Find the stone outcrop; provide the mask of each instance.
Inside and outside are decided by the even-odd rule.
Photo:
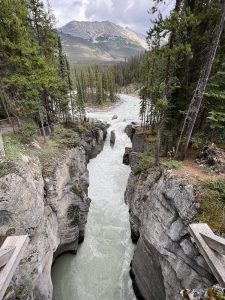
[[[213,285],[215,281],[204,259],[192,242],[188,231],[188,227],[200,206],[196,198],[196,188],[183,180],[174,178],[169,170],[152,170],[152,172],[135,174],[131,172],[128,182],[125,194],[125,201],[129,207],[130,216],[131,234],[132,239],[137,245],[131,265],[131,276],[133,280],[133,285],[138,299],[151,300],[182,300],[180,292],[183,288],[190,289],[203,289]],[[144,143],[139,142],[133,147],[137,152],[137,147],[144,148]],[[128,156],[133,154],[129,151]]]
[[[76,148],[66,149],[58,159],[53,171],[49,173],[44,172],[41,164],[37,157],[33,158],[24,155],[11,169],[0,177],[0,235],[10,235],[29,234],[30,241],[24,258],[19,265],[7,292],[5,299],[42,300],[52,299],[51,267],[55,257],[65,252],[69,252],[76,253],[79,242],[83,241],[85,232],[85,228],[90,202],[88,195],[88,185],[87,156],[94,157],[102,148],[106,132],[107,126],[102,124],[101,126],[94,127],[94,131],[81,139],[79,144]]]
[[[116,136],[115,132],[116,131],[112,130],[110,136],[110,142],[113,146],[115,144]]]
[[[107,131],[107,127],[108,129],[109,125],[100,121],[96,120],[92,129],[88,132],[82,133],[80,137],[80,142],[79,144],[83,146],[85,150],[87,160],[91,159],[97,156],[102,150],[104,145],[104,141],[106,137]]]
[[[132,153],[132,148],[130,147],[126,147],[125,150],[125,152],[123,156],[123,164],[128,165],[130,164],[130,153]]]

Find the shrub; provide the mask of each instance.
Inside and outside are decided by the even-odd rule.
[[[139,161],[138,164],[135,165],[133,169],[133,172],[136,174],[140,173],[140,172],[148,170],[149,168],[153,166],[154,162],[154,157],[151,149],[149,149],[145,151],[144,152],[141,156]]]
[[[225,295],[223,291],[219,290],[220,291],[216,291],[216,300],[225,300]]]
[[[76,147],[78,144],[79,135],[78,134],[75,130],[76,129],[66,129],[62,127],[55,132],[55,135],[54,140],[58,143],[64,145],[68,147]]]
[[[220,231],[225,232],[225,181],[223,178],[219,178],[213,177],[214,178],[209,178],[203,181],[201,188],[200,195],[201,204],[200,209],[195,218],[196,221],[206,223],[211,227]]]
[[[37,132],[37,127],[34,123],[28,122],[26,124],[25,122],[23,126],[22,127],[22,131],[21,129],[20,134],[21,142],[23,143],[27,143],[31,142],[34,136]]]
[[[191,143],[192,149],[196,150],[200,148],[199,147],[203,144],[204,140],[202,136],[200,135],[196,135],[191,138]]]
[[[170,161],[166,161],[161,164],[163,168],[164,167],[170,169],[177,169],[182,167],[183,165],[184,164],[180,161],[172,160],[168,160]]]
[[[154,135],[150,135],[146,137],[145,140],[147,142],[151,143],[155,143],[157,141],[157,137]]]
[[[82,187],[81,187],[78,185],[74,185],[71,190],[73,193],[80,197],[84,196],[83,195],[83,191]]]

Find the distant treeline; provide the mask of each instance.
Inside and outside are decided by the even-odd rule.
[[[108,101],[115,102],[117,97],[117,87],[115,79],[115,75],[113,71],[109,68],[103,68],[99,66],[95,65],[93,66],[89,66],[80,70],[74,69],[74,75],[73,73],[75,91],[77,99],[81,99],[86,104],[101,105]]]
[[[101,105],[108,101],[115,102],[117,98],[117,94],[122,86],[124,87],[132,83],[136,83],[140,82],[140,64],[145,54],[141,54],[141,55],[129,58],[123,61],[111,66],[106,66],[92,65],[82,68],[74,69],[74,73],[72,75],[77,96],[78,99],[83,99],[84,103]]]

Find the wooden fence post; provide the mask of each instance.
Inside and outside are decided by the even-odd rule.
[[[0,157],[4,157],[5,155],[4,143],[3,140],[1,130],[0,133]]]

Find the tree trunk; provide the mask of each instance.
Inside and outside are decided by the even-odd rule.
[[[215,31],[215,37],[210,48],[206,62],[202,70],[192,99],[188,109],[180,136],[177,148],[175,157],[179,159],[185,159],[187,151],[196,121],[201,105],[204,93],[206,88],[213,64],[218,46],[219,46],[220,38],[223,30],[225,18],[225,0],[222,6],[222,13],[219,22]]]
[[[39,111],[39,115],[41,126],[41,130],[43,133],[44,143],[46,143],[46,135],[44,126],[43,119],[40,112]]]
[[[160,160],[161,140],[161,136],[163,127],[164,119],[164,112],[162,112],[157,125],[157,137],[156,146],[155,161],[155,165],[158,166],[160,165]],[[166,70],[165,72],[164,89],[163,95],[165,100],[168,101],[169,83],[169,81],[171,73],[171,58],[172,57],[168,56]],[[170,51],[172,49],[176,39],[176,25],[172,30],[170,35],[169,42],[169,47]],[[179,13],[181,6],[182,0],[176,0],[176,4],[174,10],[174,12]]]
[[[167,100],[168,93],[168,88],[171,70],[171,55],[168,56],[168,57],[166,69],[165,82],[164,96],[165,96]],[[176,39],[176,33],[177,29],[175,25],[172,30],[170,35],[169,42],[169,47],[170,51],[172,49]],[[179,13],[179,12],[181,8],[182,0],[176,0],[176,2],[174,10],[175,13]]]
[[[159,166],[160,164],[160,157],[161,141],[161,126],[162,124],[160,120],[159,123],[157,125],[157,138],[156,143],[155,158],[155,166]]]

